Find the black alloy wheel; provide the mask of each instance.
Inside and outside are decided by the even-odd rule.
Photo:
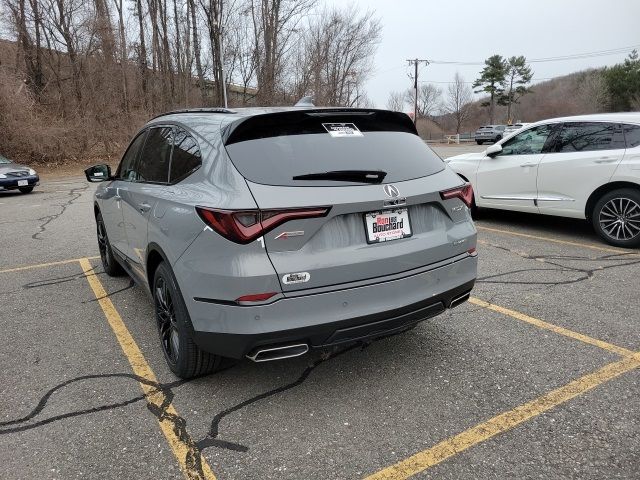
[[[153,293],[156,321],[162,349],[167,364],[172,372],[178,376],[185,379],[210,373],[222,367],[222,358],[200,349],[193,339],[195,333],[185,304],[173,272],[166,262],[161,262],[154,272]]]
[[[154,294],[156,311],[156,319],[162,347],[165,357],[170,366],[177,366],[180,354],[180,333],[178,327],[172,294],[167,285],[167,281],[160,275],[156,281]]]
[[[120,276],[124,274],[124,270],[115,258],[108,238],[102,215],[99,212],[96,216],[97,236],[98,246],[104,271],[110,276]]]

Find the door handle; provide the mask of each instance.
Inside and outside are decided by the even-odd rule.
[[[138,207],[141,212],[144,213],[148,212],[151,208],[151,205],[143,202],[138,204]]]
[[[537,163],[525,163],[520,165],[522,167],[528,167],[537,166]]]
[[[604,157],[600,157],[600,158],[593,162],[599,164],[612,163],[618,160],[616,158]]]

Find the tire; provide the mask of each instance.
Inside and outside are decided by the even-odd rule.
[[[24,194],[27,194],[32,192],[34,188],[33,186],[28,186],[30,187],[19,187],[19,191]]]
[[[478,145],[482,145],[483,143],[483,141],[476,140],[476,142]]]
[[[162,350],[167,364],[172,372],[180,378],[186,379],[211,373],[221,368],[222,358],[202,350],[196,345],[193,339],[194,332],[187,309],[172,271],[165,262],[161,262],[155,272],[153,284],[153,295],[156,321]]]
[[[495,138],[494,143],[496,143],[502,139],[503,137],[500,135],[499,135]]]
[[[97,238],[103,270],[111,277],[115,277],[124,275],[125,271],[115,258],[109,241],[103,219],[101,213],[97,213],[96,218]]]
[[[591,213],[591,219],[593,227],[600,237],[606,242],[617,247],[630,248],[640,247],[640,190],[629,188],[625,188],[612,191],[605,194],[597,201]]]

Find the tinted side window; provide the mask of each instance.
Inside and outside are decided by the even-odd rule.
[[[640,126],[636,125],[623,125],[624,133],[626,141],[626,148],[632,148],[640,145]]]
[[[498,155],[514,155],[537,154],[541,153],[553,126],[551,125],[540,125],[518,134],[503,144],[502,145],[502,152]]]
[[[137,168],[138,181],[145,182],[164,183],[168,182],[170,160],[171,156],[173,131],[171,127],[150,128]]]
[[[123,157],[116,173],[116,178],[128,181],[136,181],[136,174],[134,169],[136,160],[139,152],[144,142],[146,134],[146,131],[138,135],[132,142],[125,153]]]
[[[196,140],[183,129],[177,128],[174,133],[174,144],[171,162],[170,173],[170,183],[174,183],[179,181],[186,177],[201,165],[201,154]]]
[[[573,122],[564,124],[555,141],[552,151],[557,152],[581,152],[602,150],[619,149],[625,148],[624,139],[619,124],[605,123]]]

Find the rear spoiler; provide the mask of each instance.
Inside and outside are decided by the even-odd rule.
[[[403,132],[418,135],[416,128],[409,116],[405,113],[374,109],[334,108],[320,108],[318,109],[298,109],[267,113],[238,118],[222,128],[222,139],[225,146],[245,141],[279,136],[327,133],[322,123],[354,123],[361,132],[383,131],[396,132]]]

